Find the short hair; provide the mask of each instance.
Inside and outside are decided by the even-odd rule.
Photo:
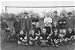
[[[26,12],[24,12],[24,14],[29,14]]]

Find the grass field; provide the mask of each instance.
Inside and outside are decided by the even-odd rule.
[[[13,41],[9,42],[2,42],[1,45],[1,50],[75,50],[74,47],[75,49],[75,45],[71,45],[71,44],[61,46],[58,48],[50,46],[51,47],[43,47],[39,46],[33,47],[34,46],[29,47],[29,46],[18,45],[17,42],[13,42],[15,41],[11,42]]]

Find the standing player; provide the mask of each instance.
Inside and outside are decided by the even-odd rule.
[[[33,28],[34,28],[39,21],[38,17],[36,13],[35,13],[31,15],[31,17]]]
[[[66,19],[68,18],[64,17],[63,13],[61,16],[61,18],[58,22],[58,25],[59,33],[63,32],[63,33],[65,37],[66,33],[67,23]]]
[[[47,13],[45,18],[44,19],[45,26],[48,25],[48,26],[51,25],[52,21],[52,19],[49,13]]]
[[[14,25],[16,36],[17,41],[20,33],[21,27],[21,21],[19,20],[19,16],[16,16],[16,21],[14,21],[13,27]]]

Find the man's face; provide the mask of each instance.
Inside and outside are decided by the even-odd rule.
[[[70,28],[67,30],[70,32],[72,32],[72,29]]]
[[[50,14],[48,13],[47,12],[46,17],[50,17]]]
[[[19,17],[16,17],[16,20],[19,20]]]
[[[43,32],[44,35],[46,33],[46,29],[45,29],[41,32]]]
[[[36,13],[32,15],[34,16],[32,17],[37,18],[37,14]]]

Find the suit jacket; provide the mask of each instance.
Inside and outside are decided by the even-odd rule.
[[[15,23],[13,25],[16,30],[20,30],[21,28],[21,21],[19,20],[18,22],[17,20],[13,22]]]
[[[22,30],[30,30],[32,26],[31,24],[31,20],[28,15],[26,19],[25,16],[23,19],[22,17],[21,23],[22,21],[21,25],[22,23],[21,27],[22,25]]]
[[[67,28],[74,28],[75,26],[74,27],[75,23],[75,20],[72,16],[70,20],[69,18],[66,19],[67,23]]]

